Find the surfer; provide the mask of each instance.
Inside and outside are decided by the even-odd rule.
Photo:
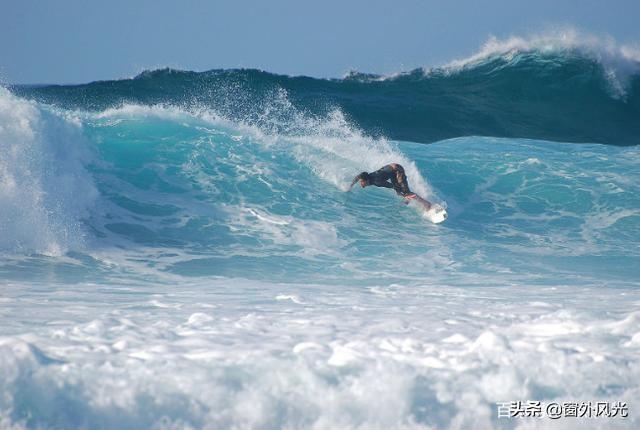
[[[423,211],[423,216],[434,223],[442,223],[447,217],[447,213],[444,207],[438,204],[433,204],[410,190],[408,184],[407,177],[402,165],[395,163],[391,163],[374,172],[362,172],[355,177],[349,187],[350,191],[357,181],[359,182],[362,188],[372,185],[379,187],[393,188],[399,196],[404,197],[404,203],[408,204],[412,201],[420,207]]]
[[[418,196],[410,190],[408,184],[406,175],[402,165],[395,163],[391,163],[374,172],[363,172],[356,176],[350,185],[349,190],[353,187],[356,182],[359,182],[362,188],[372,185],[379,187],[392,188],[401,196],[405,199],[407,205],[411,199],[414,199]]]

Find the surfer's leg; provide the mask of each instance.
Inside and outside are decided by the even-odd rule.
[[[415,194],[410,191],[406,175],[402,166],[398,165],[397,164],[397,168],[394,182],[394,187],[398,193],[406,197]]]

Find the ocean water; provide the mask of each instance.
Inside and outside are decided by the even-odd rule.
[[[491,41],[479,55],[441,68],[384,76],[356,74],[333,80],[281,76],[253,70],[225,70],[200,73],[165,69],[145,72],[134,78],[75,86],[10,86],[0,89],[0,428],[142,428],[373,429],[408,428],[636,428],[640,423],[640,80],[637,58],[627,49],[565,40]],[[449,219],[433,225],[385,189],[347,189],[353,175],[392,162],[404,165],[413,191],[447,207]],[[549,402],[625,401],[629,407],[629,417],[552,420],[548,418],[498,418],[496,403],[521,400]]]

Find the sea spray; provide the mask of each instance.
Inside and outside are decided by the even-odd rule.
[[[81,132],[81,125],[76,121],[56,115],[39,107],[35,103],[16,98],[4,88],[0,88],[0,250],[27,253],[31,252],[52,255],[60,255],[70,249],[80,247],[86,233],[82,222],[97,195],[93,182],[85,168],[90,156],[88,149]]]

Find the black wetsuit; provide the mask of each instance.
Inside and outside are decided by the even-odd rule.
[[[401,165],[396,164],[396,170],[392,169],[391,165],[387,165],[376,171],[368,174],[370,175],[368,176],[370,185],[374,185],[380,187],[392,188],[400,195],[405,196],[413,194],[408,187],[407,178],[404,169]]]

